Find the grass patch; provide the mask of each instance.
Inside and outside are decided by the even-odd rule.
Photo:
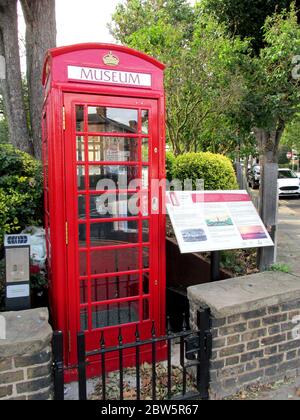
[[[288,274],[290,274],[292,271],[290,266],[286,264],[282,264],[278,263],[271,266],[270,270],[273,272],[280,272]]]

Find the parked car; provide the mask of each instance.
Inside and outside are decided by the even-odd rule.
[[[300,197],[300,182],[299,178],[295,172],[289,169],[279,169],[278,180],[278,185],[279,197],[286,196],[295,196]]]
[[[255,189],[259,188],[260,182],[260,178],[261,174],[260,167],[259,165],[254,165],[248,172],[248,179],[249,187],[253,188],[251,189]]]

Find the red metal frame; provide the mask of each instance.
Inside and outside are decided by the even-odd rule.
[[[151,330],[151,322],[155,321],[158,336],[165,333],[165,218],[163,210],[164,186],[151,190],[151,179],[160,181],[165,179],[165,102],[163,84],[163,65],[152,58],[133,50],[121,46],[97,44],[84,44],[50,50],[46,58],[43,79],[45,90],[45,100],[43,116],[43,142],[45,185],[45,217],[50,285],[50,294],[52,318],[55,328],[63,331],[68,339],[65,345],[65,358],[69,367],[76,363],[76,334],[82,327],[81,322],[80,309],[87,309],[88,316],[87,339],[87,350],[97,349],[102,331],[106,334],[107,345],[115,345],[119,334],[119,326],[96,329],[92,330],[93,308],[132,302],[129,306],[139,303],[139,319],[128,324],[122,324],[122,333],[125,341],[133,341],[136,326],[138,322],[142,339],[150,338]],[[148,196],[150,214],[110,218],[90,219],[90,197],[101,194],[101,191],[89,191],[89,167],[101,167],[106,166],[136,167],[141,178],[143,168],[149,166],[149,190],[144,191]],[[120,62],[117,67],[105,66],[113,70],[152,74],[152,88],[131,87],[118,85],[95,84],[69,81],[67,75],[67,65],[98,68],[105,67],[101,60],[109,51],[118,56]],[[96,133],[88,132],[87,112],[88,106],[134,109],[138,111],[138,129],[136,134],[112,133]],[[88,149],[89,145],[88,140],[91,136],[135,139],[138,145],[137,162],[88,161]],[[91,243],[90,226],[112,223],[135,222],[139,225],[137,242],[130,244],[99,246]],[[108,251],[117,249],[124,254],[133,249],[139,250],[139,264],[136,269],[120,270],[116,273],[112,272],[95,274],[91,272],[91,252],[96,251]],[[139,289],[136,295],[116,298],[103,301],[92,301],[92,280],[97,279],[111,279],[116,276],[120,277],[136,275],[139,279]],[[76,117],[75,110],[78,105],[84,106],[84,131],[76,132]],[[84,138],[85,152],[85,161],[77,161],[76,148],[76,134]],[[85,167],[85,190],[77,191],[77,166]],[[144,109],[149,111],[149,134],[141,134],[141,113]],[[141,140],[145,138],[149,140],[149,162],[142,162]],[[84,197],[86,212],[84,219],[78,217],[78,196]],[[86,244],[80,249],[78,234],[79,225],[86,227]],[[153,195],[160,197],[159,211],[151,214],[150,208]],[[143,242],[142,231],[143,220],[150,225],[149,241]],[[85,255],[87,272],[79,276],[79,255]],[[143,267],[143,252],[147,247],[150,251],[149,269]],[[83,303],[80,299],[80,285],[84,282],[87,286],[87,300]],[[147,300],[150,304],[150,314],[146,320],[142,321],[143,305]],[[143,275],[149,276],[150,284],[147,294],[143,294]],[[99,372],[99,362],[90,365],[89,376]],[[117,361],[113,358],[108,364],[108,369],[112,370],[117,369]],[[133,363],[132,356],[127,354],[127,364]],[[148,360],[146,350],[142,360]],[[163,352],[161,348],[158,356],[163,358]],[[137,190],[127,190],[133,193]],[[97,264],[102,264],[98,258]],[[72,379],[72,375],[66,379]]]

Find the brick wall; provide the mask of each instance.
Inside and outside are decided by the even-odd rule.
[[[8,336],[6,340],[0,340],[0,400],[47,400],[51,398],[52,385],[51,380],[51,364],[52,360],[51,345],[52,332],[48,322],[48,314],[46,310],[28,311],[3,314],[7,320]],[[19,335],[18,330],[23,329],[23,333]]]
[[[234,394],[246,386],[256,383],[271,383],[284,378],[300,375],[300,339],[295,339],[293,332],[297,324],[292,322],[300,315],[300,299],[286,304],[274,306],[224,318],[212,318],[213,350],[210,373],[211,377],[211,396],[217,399]],[[195,312],[192,310],[192,318],[195,323]]]
[[[252,293],[252,303],[246,306],[244,300],[241,307],[258,308],[250,311],[239,310],[239,294],[231,290],[230,300],[232,307],[223,311],[218,315],[214,305],[204,304],[203,299],[201,304],[195,300],[195,290],[190,296],[192,326],[196,327],[196,311],[206,306],[211,307],[212,313],[213,350],[210,370],[211,382],[211,396],[214,400],[235,394],[250,385],[272,383],[276,381],[300,375],[300,338],[295,335],[300,324],[300,298],[294,299],[289,295],[288,297],[267,299],[265,305],[262,300],[257,303],[253,302],[253,294],[255,297],[255,286]],[[206,290],[205,295],[214,296],[213,292]],[[280,304],[267,304],[276,300],[281,300]],[[223,296],[218,293],[217,298],[221,301]],[[271,297],[273,291],[270,287],[269,292]],[[224,298],[226,306],[226,293],[224,292]]]

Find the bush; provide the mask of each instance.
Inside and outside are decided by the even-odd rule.
[[[8,124],[6,119],[0,116],[0,144],[7,144],[8,142],[9,135],[8,128]]]
[[[204,180],[204,185],[206,190],[233,190],[238,189],[238,185],[234,169],[231,160],[222,155],[209,153],[202,153],[190,153],[178,156],[175,161],[173,167],[173,177],[182,181],[188,179],[192,179],[195,187],[197,180]]]
[[[169,181],[171,181],[173,178],[173,167],[176,159],[175,155],[171,152],[170,151],[166,153],[166,176]]]
[[[31,156],[16,149],[11,144],[0,144],[0,251],[2,246],[4,234],[15,233],[19,232],[29,225],[41,225],[43,203],[43,189],[42,168],[41,163],[32,158]]]

